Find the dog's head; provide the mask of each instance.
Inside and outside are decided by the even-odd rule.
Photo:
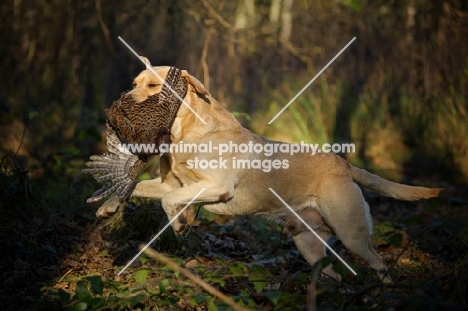
[[[162,88],[164,80],[170,68],[169,66],[152,66],[146,57],[142,57],[147,66],[147,69],[142,71],[133,81],[133,89],[127,93],[131,95],[136,102],[142,102],[150,96],[160,92]],[[188,86],[187,96],[190,96],[190,93],[194,93],[206,101],[210,101],[208,99],[211,95],[205,88],[203,84],[197,79],[189,74],[186,70],[182,70],[181,77],[187,80]],[[153,70],[148,69],[150,66]]]

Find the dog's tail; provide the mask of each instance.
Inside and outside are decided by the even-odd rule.
[[[349,164],[351,175],[354,181],[368,190],[386,196],[401,200],[411,201],[436,197],[444,189],[440,188],[429,188],[405,185],[389,181],[376,175],[370,173],[365,170],[353,166]]]

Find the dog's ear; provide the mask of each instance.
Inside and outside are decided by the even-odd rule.
[[[212,95],[207,91],[202,83],[197,79],[191,75],[185,70],[183,70],[181,76],[185,78],[188,84],[198,96],[208,102],[209,102],[208,98]]]
[[[147,67],[151,67],[151,63],[150,63],[149,59],[144,56],[140,55],[140,59],[144,62]]]

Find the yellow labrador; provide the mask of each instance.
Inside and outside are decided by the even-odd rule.
[[[204,188],[206,188],[193,203],[202,203],[205,209],[218,214],[231,215],[259,215],[286,226],[292,234],[299,252],[312,265],[326,255],[324,246],[288,209],[268,188],[273,190],[291,207],[325,240],[335,234],[349,250],[363,258],[379,275],[383,281],[391,281],[386,275],[387,269],[381,258],[372,247],[370,238],[373,228],[368,206],[358,185],[383,195],[402,200],[414,200],[437,197],[441,189],[434,189],[404,185],[392,182],[355,167],[339,156],[329,153],[290,152],[294,145],[269,140],[258,136],[243,128],[231,113],[221,107],[201,83],[184,70],[181,76],[188,81],[188,90],[171,129],[172,147],[179,147],[161,156],[161,178],[142,181],[137,184],[132,196],[143,197],[160,200],[170,220]],[[143,71],[135,78],[130,94],[138,103],[161,90],[162,81],[148,69]],[[185,230],[186,222],[182,216],[172,223],[176,234]],[[118,204],[118,198],[114,197],[104,203],[98,214]],[[342,277],[329,266],[324,269],[324,273],[340,281]],[[170,67],[152,67],[163,80]],[[182,146],[190,146],[189,150],[184,150]]]

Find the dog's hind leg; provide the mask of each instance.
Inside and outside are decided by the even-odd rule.
[[[296,246],[301,254],[311,266],[326,256],[325,247],[319,239],[311,232],[307,230],[293,237]],[[332,278],[341,283],[341,276],[332,269],[332,265],[330,264],[322,270],[323,274]],[[315,231],[326,241],[330,234],[324,235],[320,232]]]
[[[328,224],[332,228],[336,235],[349,250],[366,261],[370,267],[374,269],[384,283],[391,283],[391,278],[387,275],[388,269],[381,257],[373,248],[371,244],[372,224],[368,206],[363,197],[360,188],[348,178],[344,177],[335,178],[323,181],[318,203]]]
[[[326,256],[326,249],[324,244],[293,214],[288,214],[288,215],[281,217],[285,222],[285,227],[291,234],[298,250],[308,263],[312,266],[321,259]],[[327,241],[332,234],[331,230],[323,220],[321,215],[315,210],[311,209],[306,209],[297,213],[324,241]],[[322,270],[322,274],[331,277],[339,282],[341,281],[341,276],[334,271],[331,264],[329,264]]]

